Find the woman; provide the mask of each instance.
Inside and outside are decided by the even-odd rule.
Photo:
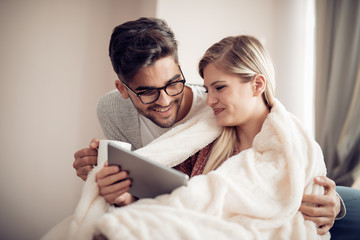
[[[96,234],[100,234],[110,239],[270,239],[329,239],[329,234],[322,236],[317,235],[317,227],[313,222],[305,220],[299,210],[303,193],[322,194],[323,188],[313,183],[313,177],[327,174],[320,148],[313,139],[309,136],[295,117],[286,111],[279,101],[274,98],[274,77],[272,64],[266,52],[258,40],[250,36],[226,37],[208,49],[199,64],[199,71],[204,80],[204,85],[208,94],[206,103],[213,109],[198,119],[193,119],[173,129],[137,152],[168,166],[176,168],[192,176],[187,187],[180,187],[170,194],[160,196],[154,199],[142,199],[125,207],[107,209],[92,226],[96,226]],[[74,234],[73,239],[82,234]],[[85,232],[84,228],[77,233]]]
[[[221,163],[231,156],[251,147],[254,137],[258,133],[274,102],[274,70],[269,57],[265,50],[257,39],[249,36],[241,36],[237,37],[229,37],[224,39],[207,50],[199,64],[199,71],[200,75],[204,80],[204,86],[208,94],[207,103],[212,109],[219,125],[224,127],[223,131],[220,137],[212,144],[203,149],[200,153],[190,159],[195,165],[194,169],[185,162],[176,167],[177,169],[187,173],[192,176],[202,173],[207,173],[221,165]],[[200,157],[205,156],[212,149],[209,158]]]

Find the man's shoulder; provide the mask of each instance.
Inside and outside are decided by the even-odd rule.
[[[107,93],[99,99],[97,110],[97,114],[100,124],[102,127],[104,134],[106,138],[116,140],[128,142],[133,145],[134,148],[138,148],[141,147],[141,142],[139,136],[138,112],[132,103],[130,99],[124,99],[118,91],[117,89],[116,89]]]
[[[196,84],[187,84],[187,86],[191,88],[195,101],[204,101],[204,98],[206,101],[206,97],[205,88],[202,86],[204,85]]]
[[[205,88],[202,86],[204,85],[192,83],[188,83],[185,85],[189,87],[194,91],[198,92],[201,91],[199,92],[204,92]]]
[[[98,105],[97,108],[98,115],[107,115],[107,117],[109,117],[115,115],[129,116],[137,113],[136,109],[132,103],[131,100],[123,98],[117,89],[116,89],[107,93],[99,99]]]
[[[99,101],[101,103],[111,103],[115,101],[118,102],[116,101],[121,101],[122,98],[120,92],[116,89],[115,89],[111,91],[102,96]]]
[[[98,105],[98,109],[100,107],[109,110],[113,109],[115,110],[119,108],[120,107],[128,107],[133,106],[130,100],[126,99],[123,98],[120,93],[117,89],[115,89],[107,93],[99,99]]]
[[[191,88],[193,95],[193,105],[205,105],[206,100],[207,96],[205,89],[203,86],[204,85],[196,84],[188,84],[187,86]]]

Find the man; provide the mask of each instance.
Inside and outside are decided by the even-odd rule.
[[[133,149],[138,149],[155,139],[173,127],[186,121],[196,114],[200,114],[205,107],[206,97],[201,86],[185,86],[185,78],[178,63],[177,44],[173,33],[164,21],[158,19],[142,18],[134,21],[127,22],[115,28],[110,41],[109,54],[114,70],[120,79],[115,81],[117,90],[110,92],[101,99],[98,106],[98,117],[105,135],[109,139],[124,141],[132,144]],[[336,194],[334,182],[327,178],[315,178],[316,182],[325,187],[326,192],[324,196],[304,195],[302,205],[300,209],[306,219],[314,221],[318,227],[319,234],[324,234],[333,226],[335,217],[339,214],[345,215],[340,210],[341,201]],[[127,178],[127,173],[114,166],[104,168],[98,172],[96,176],[100,194],[111,204],[122,206],[134,201],[128,193],[131,182]],[[88,148],[77,151],[74,156],[75,160],[73,165],[78,175],[85,181],[88,173],[97,162],[97,148],[99,143],[98,139],[93,139]],[[312,207],[305,203],[310,203],[317,207]]]

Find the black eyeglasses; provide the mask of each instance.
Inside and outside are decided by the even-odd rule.
[[[170,96],[176,96],[183,92],[184,87],[186,81],[180,68],[179,68],[183,78],[184,79],[171,82],[168,84],[162,87],[158,88],[152,88],[147,90],[143,92],[137,93],[133,90],[123,81],[122,81],[125,86],[138,97],[143,104],[150,104],[156,102],[159,98],[161,89],[162,90],[164,90],[167,95]]]

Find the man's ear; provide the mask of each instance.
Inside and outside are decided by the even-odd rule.
[[[129,97],[129,95],[126,87],[123,82],[119,80],[115,80],[115,86],[118,90],[124,99],[128,99]]]
[[[266,84],[266,80],[265,76],[261,74],[256,74],[258,75],[255,75],[252,81],[253,81],[254,96],[260,96],[265,90]]]

